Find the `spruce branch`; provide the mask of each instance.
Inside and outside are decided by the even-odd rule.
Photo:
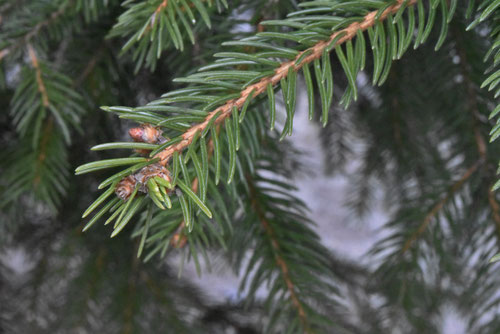
[[[11,102],[12,108],[10,111],[18,128],[18,130],[23,136],[30,132],[35,133],[34,140],[37,141],[40,132],[42,121],[47,119],[47,113],[56,121],[67,143],[71,143],[71,135],[70,126],[78,128],[77,122],[80,115],[84,113],[81,95],[74,90],[73,81],[65,75],[57,71],[50,65],[40,60],[33,46],[29,42],[27,46],[28,53],[32,69],[26,66],[22,70],[22,84],[18,87],[14,96]],[[39,95],[39,100],[35,97]]]
[[[73,88],[71,79],[41,60],[32,44],[28,42],[26,46],[29,63],[21,68],[21,82],[16,89],[12,99],[10,113],[20,137],[18,151],[7,164],[4,177],[8,186],[16,188],[3,199],[0,207],[17,200],[22,194],[29,194],[46,203],[53,212],[57,210],[57,206],[68,185],[67,173],[67,153],[65,143],[70,144],[72,137],[71,128],[79,128],[79,116],[84,113],[82,97]]]
[[[44,163],[47,157],[47,146],[49,141],[52,134],[54,122],[53,117],[49,116],[45,121],[43,133],[40,141],[40,145],[37,154],[35,170],[33,181],[36,190],[41,182],[41,171],[43,168]],[[27,46],[28,48],[29,56],[36,74],[36,81],[38,86],[38,90],[41,96],[43,107],[48,108],[50,104],[45,84],[42,78],[42,73],[38,59],[36,54],[33,48],[29,42]]]
[[[258,33],[254,36],[222,44],[265,51],[250,54],[239,52],[224,52],[214,55],[223,58],[199,69],[195,74],[174,81],[194,84],[188,88],[172,91],[142,107],[101,107],[106,111],[118,113],[120,117],[151,125],[169,132],[171,139],[163,143],[156,143],[149,157],[112,159],[93,162],[77,167],[76,173],[81,174],[124,165],[131,166],[105,180],[98,188],[110,187],[85,211],[85,217],[110,196],[114,188],[122,199],[126,200],[133,191],[130,180],[146,165],[157,164],[156,170],[176,171],[178,177],[158,187],[149,184],[156,194],[144,190],[144,184],[139,185],[142,193],[148,193],[157,206],[164,209],[161,191],[167,196],[177,185],[179,198],[186,224],[192,219],[192,207],[201,209],[209,217],[213,217],[205,202],[206,188],[201,190],[201,200],[190,188],[193,178],[208,174],[209,168],[207,160],[202,158],[202,147],[199,143],[198,138],[213,137],[214,128],[222,128],[225,134],[222,145],[226,146],[229,158],[221,163],[220,146],[215,171],[215,187],[219,182],[221,174],[221,165],[227,166],[227,185],[231,184],[236,173],[244,180],[237,154],[243,136],[248,136],[248,125],[243,121],[251,101],[266,91],[270,107],[271,130],[276,118],[274,91],[281,88],[286,108],[286,122],[280,138],[292,133],[296,99],[298,70],[302,69],[307,87],[309,114],[313,116],[315,89],[309,67],[313,64],[313,73],[321,99],[323,125],[327,122],[329,108],[333,99],[333,74],[329,52],[335,49],[349,84],[340,102],[345,105],[357,97],[356,78],[358,72],[364,69],[367,52],[364,31],[368,32],[374,56],[374,84],[381,84],[386,80],[393,60],[400,58],[414,39],[416,48],[427,39],[433,26],[437,6],[429,7],[429,19],[425,19],[425,10],[420,0],[399,0],[386,3],[369,4],[355,9],[337,9],[338,5],[334,0],[331,9],[313,1],[304,3],[304,7],[313,6],[319,7],[291,13],[289,19],[261,23],[284,29],[289,26],[295,29],[289,33],[267,31]],[[412,33],[415,28],[414,11],[408,10],[408,30],[404,26],[403,13],[414,4],[418,4],[419,22],[417,35]],[[446,2],[439,2],[443,13],[441,22],[445,27],[453,14],[447,11]],[[127,218],[134,214],[131,210],[139,211],[140,204],[126,203]],[[111,208],[107,204],[88,224],[93,223]],[[448,29],[442,29],[436,47],[442,45]],[[290,49],[283,40],[290,40],[297,45]],[[119,143],[115,148],[132,148],[129,144]],[[308,15],[317,11],[327,14],[322,16]],[[330,16],[338,10],[346,16]],[[260,145],[250,139],[250,148]],[[165,197],[165,207],[170,208],[170,201]],[[320,21],[321,26],[315,27],[315,21]],[[229,65],[230,70],[218,70]],[[189,199],[186,203],[184,191]],[[158,7],[147,10],[154,12]],[[346,52],[341,48],[344,43]],[[166,117],[163,112],[171,114]]]
[[[47,158],[47,149],[48,143],[52,134],[54,122],[52,117],[49,117],[46,122],[42,136],[40,142],[39,152],[37,154],[35,172],[34,176],[33,181],[35,188],[37,188],[41,181],[41,171],[44,163]]]
[[[462,36],[454,29],[453,34],[457,42],[456,47],[461,60],[459,64],[467,96],[468,108],[472,118],[472,125],[474,136],[474,138],[479,157],[485,163],[485,167],[489,167],[488,151],[486,141],[479,126],[481,113],[480,112],[477,90],[478,86],[473,81],[471,77],[471,70],[468,65],[469,61]],[[498,237],[500,237],[500,206],[497,200],[492,186],[488,185],[487,195],[489,207],[491,208],[493,220],[495,224],[495,231]]]
[[[328,252],[321,244],[319,237],[311,227],[314,223],[306,217],[306,205],[292,194],[298,189],[279,177],[289,174],[282,162],[275,160],[275,148],[270,147],[263,150],[255,162],[255,170],[246,173],[244,182],[246,190],[244,199],[245,207],[241,219],[242,224],[237,224],[230,245],[231,253],[235,253],[234,263],[237,273],[243,268],[243,274],[240,284],[240,291],[244,292],[247,302],[251,303],[257,299],[256,293],[259,288],[266,285],[269,291],[265,303],[269,318],[263,332],[280,332],[313,333],[326,332],[333,320],[328,316],[337,305],[333,297],[337,292],[333,284],[337,276],[332,268]],[[241,260],[249,257],[248,261]],[[274,175],[269,175],[270,170]]]
[[[76,88],[80,86],[91,73],[92,73],[100,59],[102,58],[106,47],[107,46],[103,43],[92,56],[84,67],[82,72],[77,77],[74,81],[72,87]]]
[[[153,26],[156,20],[157,15],[159,15],[163,9],[167,7],[169,0],[163,0],[158,6],[152,15],[150,19],[152,25],[147,27],[145,31],[151,30],[151,26]],[[179,8],[181,12],[185,12],[187,7],[193,8],[195,7],[195,3],[190,2],[186,4],[188,5],[186,6],[188,7],[182,6]],[[199,0],[203,2],[207,0]]]
[[[162,10],[167,6],[168,2],[168,0],[163,0],[158,6],[151,16],[149,20],[150,24],[147,27],[138,38],[139,39],[143,38],[144,34],[150,30],[155,24],[157,16],[160,15]]]
[[[40,31],[44,28],[48,26],[55,21],[62,15],[64,14],[67,9],[74,0],[70,0],[61,5],[56,11],[52,12],[48,18],[38,23],[30,30],[25,34],[17,39],[17,41],[13,43],[9,46],[1,50],[0,51],[0,61],[6,56],[15,50],[30,42],[33,37],[37,36]]]
[[[272,248],[274,251],[274,256],[276,264],[281,271],[281,275],[284,281],[290,296],[293,305],[296,310],[305,333],[312,333],[309,328],[308,324],[308,320],[302,304],[295,291],[295,286],[290,277],[288,265],[281,255],[280,257],[281,250],[272,227],[266,218],[264,213],[257,199],[256,191],[251,178],[247,176],[250,192],[250,198],[251,206],[254,210],[264,230],[270,241]]]
[[[364,31],[373,26],[378,22],[385,20],[390,14],[395,14],[403,6],[413,6],[418,0],[398,0],[395,4],[388,7],[380,15],[379,11],[372,11],[364,17],[363,21],[350,24],[347,28],[343,29],[332,34],[328,40],[318,42],[316,45],[301,52],[293,60],[282,63],[279,67],[275,69],[274,74],[263,78],[258,82],[247,87],[241,92],[239,97],[228,101],[223,105],[210,112],[203,122],[193,126],[182,135],[182,141],[166,148],[161,152],[156,154],[154,158],[159,158],[161,164],[166,165],[169,161],[175,152],[181,152],[192,143],[193,139],[198,132],[202,132],[205,128],[214,122],[221,125],[228,116],[229,118],[234,108],[240,110],[247,100],[254,98],[267,90],[268,83],[275,87],[283,79],[287,77],[291,68],[295,73],[304,66],[321,57],[326,48],[328,52],[336,47],[356,37],[358,31]]]
[[[173,45],[174,49],[184,50],[184,40],[188,37],[191,43],[195,44],[195,34],[194,29],[197,23],[196,13],[200,15],[207,28],[211,29],[211,22],[208,8],[213,7],[213,1],[208,1],[208,6],[205,5],[205,0],[186,1],[172,0],[156,0],[152,1],[135,3],[129,1],[123,3],[127,10],[119,16],[118,21],[109,33],[107,37],[125,37],[126,41],[122,48],[122,53],[134,48],[133,59],[137,61],[135,69],[137,73],[144,63],[153,71],[163,51]],[[220,12],[222,7],[228,8],[226,0],[215,0]]]
[[[44,82],[42,78],[42,74],[38,60],[38,59],[34,50],[30,43],[29,45],[28,43],[29,58],[30,56],[31,61],[36,73],[36,81],[38,85],[38,89],[41,95],[44,108],[45,107],[49,107],[49,100]]]
[[[490,47],[484,58],[484,62],[489,61],[492,63],[488,69],[484,73],[489,75],[482,83],[480,89],[487,89],[494,92],[494,97],[497,98],[500,94],[500,88],[499,83],[500,71],[498,57],[500,45],[500,31],[498,27],[500,23],[500,14],[498,10],[500,6],[500,1],[493,1],[483,0],[476,6],[477,14],[475,19],[467,28],[468,31],[482,23],[486,23],[490,31],[489,36],[491,40]],[[494,126],[490,132],[490,142],[492,142],[500,136],[500,120],[497,119],[496,125]],[[497,117],[500,112],[500,105],[497,101],[496,105],[489,115],[490,120]],[[471,2],[467,16],[472,16],[475,3]],[[500,187],[500,179],[493,186],[492,190],[495,191]]]
[[[402,248],[401,253],[402,254],[409,250],[412,245],[425,231],[428,226],[432,221],[435,216],[439,213],[444,206],[454,195],[462,186],[477,170],[479,166],[484,162],[480,159],[465,171],[466,172],[451,186],[449,191],[441,200],[436,203],[428,213],[418,228],[405,242]]]
[[[430,306],[425,299],[420,300],[419,292],[434,284],[440,285],[444,277],[457,281],[449,287],[450,294],[463,283],[467,293],[475,294],[477,288],[485,298],[490,295],[493,284],[484,282],[494,276],[498,277],[496,270],[486,262],[496,252],[500,218],[500,209],[495,197],[489,190],[492,173],[491,156],[499,153],[495,147],[487,146],[485,139],[485,113],[495,102],[492,95],[480,89],[481,74],[486,67],[482,62],[482,54],[488,43],[477,31],[466,34],[461,29],[460,21],[450,26],[450,42],[444,45],[444,52],[436,53],[436,59],[422,61],[425,83],[434,82],[430,87],[420,89],[417,85],[414,90],[420,90],[418,97],[430,98],[425,104],[429,109],[430,114],[420,114],[418,102],[414,108],[409,104],[403,119],[412,121],[412,109],[416,110],[418,116],[425,120],[418,135],[423,136],[424,131],[433,132],[434,123],[443,123],[438,128],[439,134],[433,138],[438,144],[449,140],[453,144],[443,152],[438,152],[432,166],[419,169],[410,161],[410,171],[418,171],[415,176],[423,179],[422,187],[406,186],[401,187],[407,197],[402,201],[395,200],[399,204],[397,217],[385,225],[393,232],[373,249],[372,254],[377,254],[384,260],[376,271],[384,286],[389,286],[394,290],[385,292],[389,306],[392,302],[404,304],[411,301],[415,306],[422,302],[422,307]],[[433,168],[444,165],[443,175],[453,175],[445,189],[432,185],[439,178]],[[481,271],[470,282],[469,271],[463,274],[460,269],[470,265]],[[405,308],[407,321],[415,321],[428,318],[423,315],[416,320],[411,308]],[[426,150],[418,157],[423,161],[431,154],[423,139],[419,144]],[[431,114],[444,110],[450,111],[446,116],[433,119]],[[476,252],[479,248],[483,257],[479,259],[471,257],[469,252]],[[410,58],[403,68],[408,69],[416,66]],[[442,263],[456,261],[460,264],[444,268]],[[435,272],[439,277],[437,281],[425,274]],[[497,307],[498,301],[484,301],[493,307]],[[446,96],[441,103],[434,103],[440,95]],[[447,163],[458,158],[461,165]],[[400,87],[405,87],[404,77],[400,77]],[[457,77],[461,80],[450,85],[448,83]],[[406,178],[399,175],[395,179],[400,182]],[[412,80],[419,81],[417,75],[411,75]],[[419,129],[417,124],[411,124],[411,129]],[[440,70],[448,75],[436,75]],[[435,89],[438,95],[428,94]],[[414,102],[406,96],[407,103]],[[402,168],[398,161],[396,169]],[[479,318],[484,310],[477,312]],[[415,192],[408,194],[408,188]],[[390,253],[382,253],[390,248]],[[444,89],[439,85],[448,85]],[[487,239],[488,245],[482,244]],[[437,66],[432,69],[429,64]],[[377,153],[377,142],[374,146]],[[401,288],[396,292],[398,284]]]

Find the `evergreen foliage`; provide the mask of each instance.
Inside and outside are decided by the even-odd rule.
[[[219,333],[229,329],[241,333],[440,333],[443,308],[452,303],[467,322],[467,333],[499,333],[499,265],[490,263],[500,246],[500,206],[496,192],[500,185],[495,174],[500,148],[492,142],[500,136],[500,67],[500,0],[314,0],[238,1],[212,0],[19,0],[0,0],[0,99],[3,103],[0,170],[0,242],[0,304],[9,306],[0,315],[0,328],[10,333],[133,332]],[[353,209],[352,220],[364,217],[382,189],[390,221],[384,226],[384,235],[366,256],[370,265],[346,263],[322,244],[304,202],[298,198],[294,180],[313,172],[287,139],[293,134],[295,112],[302,95],[308,102],[308,118],[321,126],[320,141],[329,174],[340,173],[353,182],[347,205]],[[241,301],[214,305],[182,275],[184,261],[193,261],[199,275],[214,265],[225,265],[241,276]],[[32,257],[25,282],[15,282],[6,260],[15,245],[21,245]],[[168,260],[180,255],[179,267]],[[29,309],[30,317],[23,321],[23,309]]]

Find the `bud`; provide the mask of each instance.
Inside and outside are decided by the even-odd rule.
[[[149,165],[143,168],[138,172],[135,175],[135,179],[142,184],[146,184],[149,178],[155,177],[159,177],[170,183],[171,182],[171,178],[169,170],[159,163]]]
[[[152,144],[156,144],[163,141],[162,132],[161,130],[149,124],[143,124],[142,126],[134,128],[129,129],[129,135],[132,137],[134,141],[139,142],[143,142]]]
[[[120,181],[117,185],[115,189],[115,192],[118,197],[124,201],[128,199],[134,190],[135,187],[137,182],[135,178],[133,176],[129,175]]]

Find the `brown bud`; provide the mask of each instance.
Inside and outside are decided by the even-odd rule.
[[[133,192],[137,182],[134,176],[130,175],[120,181],[117,185],[115,189],[115,192],[118,197],[123,200],[127,200]]]
[[[149,124],[144,124],[140,127],[132,128],[129,130],[129,134],[133,139],[134,141],[155,144],[161,141],[162,137],[162,131],[159,129]]]
[[[142,184],[146,184],[149,178],[157,176],[162,178],[166,180],[167,181],[171,182],[170,172],[164,166],[159,163],[149,165],[143,168],[138,172],[135,175],[135,179]]]
[[[134,141],[138,142],[142,142],[143,131],[142,127],[135,127],[137,128],[133,128],[129,129],[129,134],[134,140]]]

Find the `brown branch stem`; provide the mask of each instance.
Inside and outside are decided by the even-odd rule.
[[[351,24],[346,28],[332,34],[328,40],[321,41],[309,48],[299,53],[294,60],[288,61],[283,63],[276,69],[274,74],[263,78],[258,82],[247,87],[241,92],[240,97],[229,100],[223,105],[210,112],[203,122],[193,126],[182,135],[183,140],[178,143],[168,147],[164,150],[156,155],[155,158],[160,158],[160,162],[165,166],[175,152],[180,152],[190,145],[196,133],[203,130],[209,125],[212,118],[217,117],[214,124],[220,124],[231,115],[233,107],[240,109],[249,96],[255,97],[266,91],[267,84],[271,84],[274,86],[286,77],[290,68],[297,71],[305,65],[316,59],[320,58],[324,50],[337,38],[335,46],[340,45],[349,40],[355,37],[358,31],[363,31],[373,26],[377,22],[376,16],[378,11],[372,11],[366,15],[361,22],[355,22]],[[418,1],[414,0],[398,0],[397,3],[385,9],[377,21],[382,21],[392,14],[396,13],[405,2],[407,7],[413,5]],[[307,54],[300,63],[297,61],[307,53]]]
[[[305,333],[310,333],[306,314],[304,308],[295,291],[295,286],[290,277],[288,265],[280,254],[281,250],[273,229],[271,225],[265,217],[265,215],[261,207],[256,198],[255,189],[252,183],[251,177],[247,176],[250,192],[250,199],[251,205],[260,221],[263,228],[270,241],[275,257],[275,261],[281,272],[284,281],[290,296],[290,298],[294,307],[297,311],[298,315]]]
[[[90,59],[86,66],[85,66],[83,71],[77,78],[73,83],[73,88],[78,87],[82,84],[87,77],[91,74],[98,62],[103,55],[105,49],[105,45],[103,44],[93,55]]]
[[[142,38],[145,34],[148,31],[153,27],[156,21],[156,18],[163,9],[166,8],[167,4],[168,4],[168,0],[163,0],[153,13],[151,16],[150,21],[151,22],[148,26],[140,36],[139,38]]]
[[[36,189],[40,183],[41,179],[40,170],[42,165],[45,161],[47,157],[47,146],[50,138],[53,132],[54,119],[50,115],[46,121],[46,122],[41,140],[40,145],[39,151],[37,155],[37,159],[35,171],[35,176],[33,180],[33,183]]]
[[[166,7],[168,3],[168,0],[163,0],[162,2],[155,11],[155,14],[159,13],[162,9]]]
[[[423,221],[420,225],[418,229],[407,239],[401,251],[403,255],[424,232],[433,219],[445,205],[461,187],[465,182],[467,180],[471,177],[481,164],[483,160],[479,160],[466,170],[466,171],[459,180],[454,183],[451,187],[449,191],[440,201],[436,203],[425,217]]]
[[[49,101],[46,88],[42,78],[42,73],[38,59],[35,52],[33,48],[29,43],[28,45],[28,49],[30,58],[34,69],[35,69],[37,85],[42,98],[42,102],[44,107],[48,107],[49,105]]]

